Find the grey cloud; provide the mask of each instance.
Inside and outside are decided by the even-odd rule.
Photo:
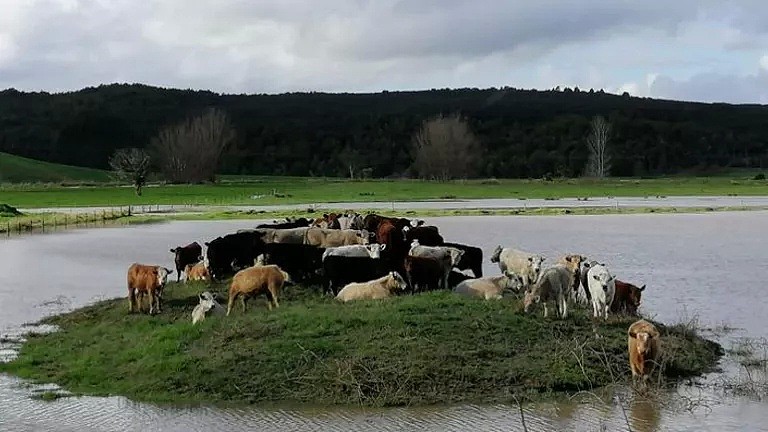
[[[653,90],[662,95],[683,95],[687,98],[721,97],[698,77],[690,82],[664,78],[666,68],[695,69],[697,55],[677,55],[680,31],[703,16],[742,26],[744,32],[757,31],[745,20],[745,7],[728,8],[713,0],[641,1],[553,0],[301,0],[220,0],[216,2],[200,0],[9,0],[18,12],[10,23],[0,18],[0,51],[11,42],[12,48],[0,53],[0,88],[66,90],[112,82],[140,82],[171,87],[202,88],[230,92],[270,92],[311,90],[350,91],[503,85],[549,88],[559,85],[613,88],[647,73],[661,74]],[[746,90],[727,95],[728,99],[754,97]],[[765,81],[763,74],[744,84],[748,87]],[[746,36],[733,43],[752,40]],[[757,50],[758,45],[740,49]],[[706,52],[717,57],[718,50]]]
[[[697,74],[685,80],[675,80],[666,76],[657,76],[650,88],[650,95],[654,97],[660,97],[668,99],[709,102],[744,103],[757,103],[764,104],[768,103],[768,71],[762,70],[753,75],[738,76],[713,73]]]

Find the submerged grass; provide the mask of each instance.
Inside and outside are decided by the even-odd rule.
[[[342,304],[300,286],[286,287],[279,309],[269,312],[262,300],[252,301],[246,314],[238,306],[229,317],[211,317],[193,327],[190,313],[204,284],[170,284],[167,289],[163,312],[156,316],[128,314],[126,299],[109,300],[44,320],[61,328],[55,333],[29,336],[15,361],[0,365],[0,370],[39,382],[55,383],[76,394],[101,395],[123,395],[135,400],[158,402],[256,403],[300,403],[318,405],[396,406],[464,402],[509,402],[520,394],[529,399],[590,389],[626,380],[628,374],[626,329],[632,320],[617,318],[595,325],[581,310],[565,320],[522,314],[519,300],[510,297],[498,302],[475,301],[444,292],[399,297],[387,300]],[[698,375],[715,367],[722,348],[687,331],[661,326],[665,345],[674,355],[667,360],[664,377],[671,380]]]

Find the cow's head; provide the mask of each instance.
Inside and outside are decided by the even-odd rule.
[[[638,287],[632,284],[627,284],[629,287],[629,301],[632,306],[636,311],[640,307],[642,294],[646,286]]]
[[[640,332],[629,331],[628,336],[635,339],[635,346],[637,353],[643,355],[648,354],[651,346],[651,342],[655,337],[653,332],[642,331]]]
[[[489,260],[493,263],[498,263],[500,260],[500,255],[503,249],[502,246],[498,245],[494,250]]]
[[[406,289],[407,289],[407,284],[404,279],[400,274],[401,273],[394,271],[390,271],[390,275],[394,280],[397,285],[397,289],[398,288],[402,291]]]
[[[524,285],[524,281],[522,277],[511,271],[505,269],[504,274],[505,278],[503,279],[502,288],[506,290],[510,290],[515,292],[519,292]]]
[[[543,262],[546,258],[540,255],[533,255],[528,257],[529,265],[534,276],[534,280],[538,278],[541,270],[541,266]]]
[[[386,245],[384,244],[373,243],[365,246],[368,253],[369,257],[374,259],[378,259],[381,257],[381,253],[384,249],[385,251]]]
[[[563,259],[565,264],[569,269],[574,271],[578,271],[581,267],[582,262],[586,261],[586,257],[579,255],[575,254],[566,255]]]
[[[264,254],[259,254],[254,260],[254,266],[262,266],[266,265],[267,259],[266,255]]]
[[[536,304],[540,302],[541,298],[540,294],[533,288],[529,288],[531,289],[526,290],[523,303],[524,309],[524,313],[528,313],[532,305]]]
[[[607,292],[614,281],[614,277],[610,274],[605,266],[601,264],[596,265],[591,267],[590,272],[592,275],[593,279],[599,282],[604,292]]]
[[[458,249],[456,248],[451,247],[447,248],[451,258],[451,265],[454,266],[458,265],[465,252],[466,251]]]
[[[173,270],[160,266],[158,266],[156,272],[156,274],[158,286],[162,288],[166,285],[168,276],[172,274]]]

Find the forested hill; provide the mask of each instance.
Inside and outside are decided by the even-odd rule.
[[[462,112],[485,147],[479,175],[489,177],[539,177],[546,174],[569,176],[581,175],[587,158],[585,143],[591,117],[605,115],[614,129],[609,147],[613,157],[612,175],[655,175],[711,167],[768,167],[768,106],[688,103],[621,96],[600,92],[499,89],[466,89],[354,94],[298,93],[274,95],[220,95],[212,92],[166,89],[140,85],[106,85],[63,94],[29,93],[7,90],[0,92],[0,151],[47,161],[106,169],[108,156],[118,147],[146,147],[161,128],[202,112],[206,107],[220,107],[230,116],[238,138],[223,159],[222,172],[247,174],[344,175],[349,164],[372,168],[374,177],[405,174],[411,164],[411,137],[422,121],[439,113]]]

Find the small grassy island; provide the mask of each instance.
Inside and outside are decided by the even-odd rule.
[[[343,404],[373,406],[417,405],[462,402],[511,402],[514,396],[540,398],[629,381],[626,331],[633,318],[615,318],[594,324],[583,310],[577,310],[566,320],[542,317],[540,308],[535,314],[523,315],[520,300],[510,297],[498,302],[467,299],[445,291],[369,302],[342,304],[298,286],[289,286],[282,292],[280,308],[269,312],[262,299],[252,300],[245,315],[238,304],[230,317],[213,316],[193,327],[190,314],[205,286],[199,283],[184,284],[168,283],[161,315],[129,314],[126,297],[105,301],[42,321],[59,326],[59,332],[29,336],[16,360],[0,365],[0,370],[40,382],[53,382],[78,395],[122,395],[138,401],[159,402]],[[717,344],[699,337],[687,327],[658,325],[663,339],[664,382],[697,376],[714,369],[723,349]],[[211,287],[223,294],[225,285]]]

